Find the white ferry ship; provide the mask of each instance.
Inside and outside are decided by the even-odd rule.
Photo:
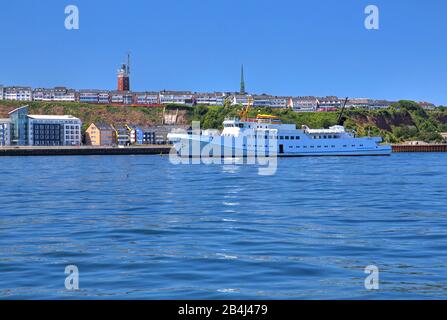
[[[258,115],[257,119],[228,119],[223,122],[224,129],[220,135],[214,135],[206,131],[198,133],[172,133],[168,135],[169,140],[174,143],[174,147],[179,155],[193,157],[202,156],[243,157],[251,155],[306,156],[382,156],[391,154],[391,146],[382,144],[382,137],[356,137],[354,133],[348,131],[342,126],[333,126],[328,129],[311,129],[305,126],[298,130],[294,124],[284,124],[276,117],[268,115]]]
[[[311,129],[305,126],[298,130],[295,124],[283,124],[277,116],[259,114],[255,119],[247,118],[250,105],[240,113],[241,118],[226,119],[223,123],[223,130],[220,135],[207,131],[196,130],[191,133],[170,133],[167,138],[173,143],[178,155],[185,157],[236,157],[259,156],[365,156],[383,156],[390,155],[392,150],[390,145],[382,144],[382,137],[356,137],[354,132],[346,130],[342,125],[333,126],[327,129]]]

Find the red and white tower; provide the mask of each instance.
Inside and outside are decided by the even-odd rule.
[[[123,64],[121,68],[118,71],[118,91],[130,91],[130,54],[128,54],[128,59],[127,64]]]

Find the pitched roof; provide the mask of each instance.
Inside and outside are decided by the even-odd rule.
[[[100,130],[112,130],[112,131],[114,130],[112,126],[109,124],[102,122],[94,122],[94,125]]]

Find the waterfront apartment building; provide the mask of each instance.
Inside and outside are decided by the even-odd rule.
[[[28,115],[28,143],[32,146],[79,146],[82,142],[81,130],[82,124],[81,120],[72,116],[68,115],[61,116],[57,115]]]
[[[32,89],[29,87],[7,87],[3,88],[3,98],[4,100],[25,101],[32,101]]]
[[[10,132],[10,141],[11,145],[24,146],[28,145],[28,106],[24,106],[14,110],[9,113],[9,117],[11,125]]]
[[[10,133],[11,123],[10,119],[0,119],[0,147],[9,146],[10,144]]]
[[[149,128],[153,131],[155,135],[154,139],[154,144],[158,144],[161,145],[166,144],[170,144],[168,137],[167,137],[169,133],[179,130],[183,132],[190,131],[191,127],[187,125],[164,125],[162,126],[156,126]]]
[[[4,90],[3,86],[1,84],[0,87],[0,100],[4,100],[3,90]]]
[[[122,146],[126,146],[130,145],[130,139],[128,127],[125,125],[115,125],[114,127],[113,125],[115,132],[115,137],[117,145]]]
[[[192,106],[194,101],[194,95],[192,92],[186,91],[161,91],[159,94],[160,104],[179,104]]]
[[[140,129],[142,133],[142,144],[145,145],[156,144],[156,135],[155,130],[151,127],[141,127]]]
[[[86,144],[94,146],[111,146],[116,145],[115,134],[115,129],[111,125],[99,122],[95,122],[97,123],[93,123],[87,128],[85,136],[86,138]]]

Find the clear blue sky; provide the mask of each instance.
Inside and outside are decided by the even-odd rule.
[[[198,91],[238,91],[240,64],[245,64],[246,86],[249,92],[283,95],[336,95],[341,96],[424,100],[447,105],[447,21],[447,1],[441,0],[305,0],[174,0],[152,1],[79,0],[11,1],[2,0],[0,7],[0,26],[2,31],[0,85],[26,85],[37,87],[67,86],[79,89],[84,88],[114,89],[116,85],[116,71],[129,49],[132,53],[132,90],[180,89]],[[76,4],[80,10],[80,31],[67,31],[64,26],[64,9],[67,4]],[[376,4],[380,10],[380,31],[369,31],[364,28],[364,8],[369,4]]]

